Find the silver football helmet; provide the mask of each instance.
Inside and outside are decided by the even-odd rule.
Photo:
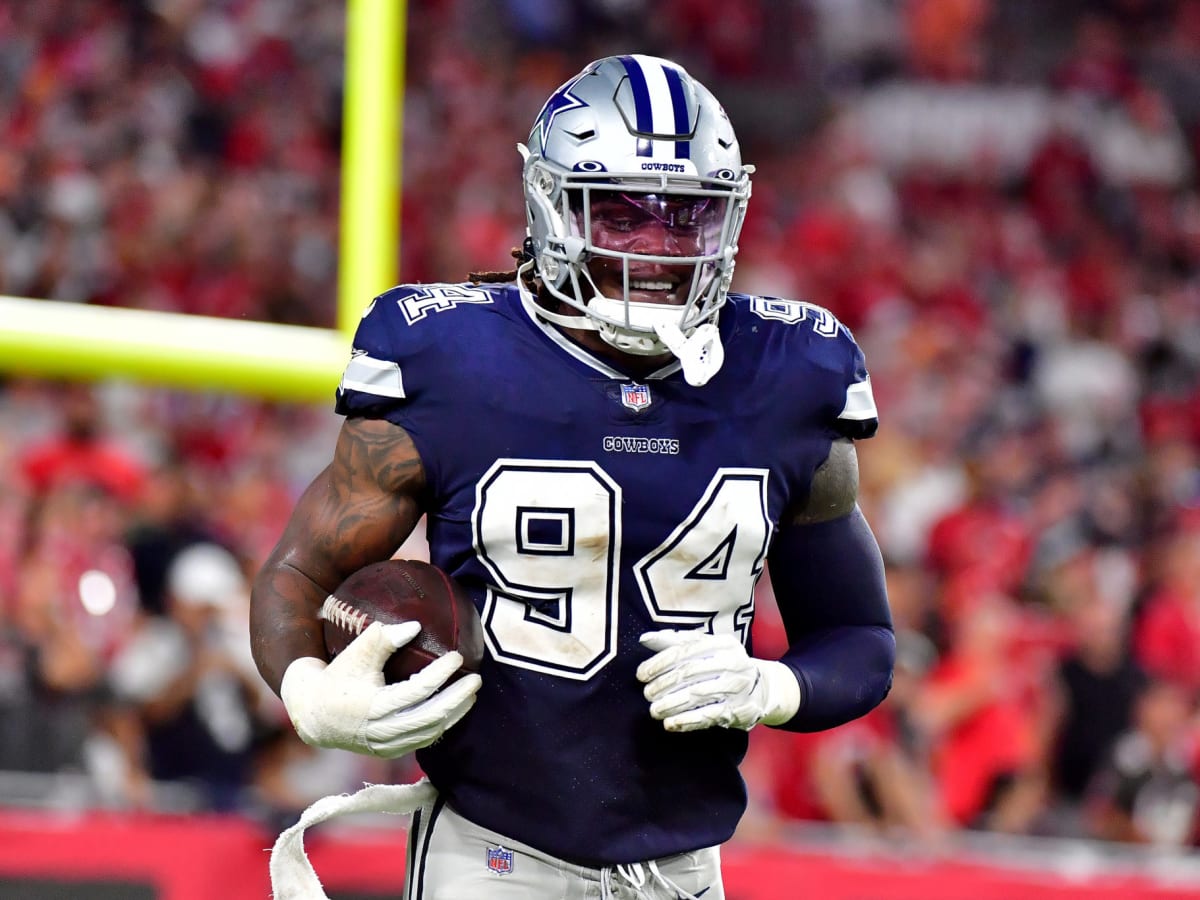
[[[731,283],[738,240],[749,198],[751,166],[743,165],[731,122],[714,96],[677,64],[654,56],[613,56],[594,62],[552,94],[536,119],[527,144],[521,146],[530,264],[548,292],[580,315],[556,313],[531,303],[538,315],[565,326],[596,330],[607,343],[628,354],[655,355],[670,351],[680,358],[688,382],[703,384],[719,369],[724,355],[715,321]]]

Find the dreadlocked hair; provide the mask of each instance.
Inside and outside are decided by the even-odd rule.
[[[506,271],[490,271],[468,272],[468,279],[472,284],[489,283],[504,283],[517,281],[518,275],[518,268]],[[518,267],[533,258],[530,246],[530,242],[527,238],[525,246],[518,248],[512,248],[510,256],[517,261]],[[533,284],[535,277],[530,270],[524,274],[524,279],[528,287]]]
[[[516,281],[518,274],[516,268],[509,270],[488,270],[468,273],[468,279],[472,284],[489,283],[503,283]],[[522,250],[518,248],[513,248],[510,255],[520,263],[524,261],[524,255]]]

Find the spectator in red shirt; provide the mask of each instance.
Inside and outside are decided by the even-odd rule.
[[[1014,590],[1024,578],[1032,550],[1029,524],[1016,505],[1033,479],[1037,455],[1031,438],[1018,431],[979,437],[976,450],[968,460],[966,469],[970,482],[971,495],[965,503],[944,515],[933,524],[928,537],[926,560],[930,570],[944,578],[951,578],[969,570],[989,569],[1001,590]]]
[[[982,588],[956,598],[949,615],[950,649],[931,672],[914,707],[915,717],[930,741],[934,776],[944,812],[952,821],[964,826],[1019,833],[1028,830],[1041,810],[1043,789],[1038,756],[1036,722],[1023,697],[1024,682],[1016,674],[1009,655],[1017,634],[1017,609],[1013,600],[998,590]]]
[[[69,485],[80,485],[98,487],[124,503],[132,503],[137,499],[144,479],[144,469],[140,461],[103,435],[100,411],[91,386],[71,385],[65,389],[62,399],[63,422],[61,433],[28,448],[19,459],[20,468],[35,497],[43,497],[56,488]]]
[[[1200,691],[1200,530],[1193,528],[1170,536],[1165,548],[1161,583],[1146,602],[1134,632],[1134,650],[1137,661],[1153,676],[1176,682],[1192,692]]]

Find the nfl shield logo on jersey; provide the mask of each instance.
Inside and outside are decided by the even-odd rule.
[[[636,412],[641,411],[649,407],[652,401],[648,386],[636,384],[621,385],[621,399],[624,406]]]
[[[486,863],[489,870],[498,875],[504,875],[512,873],[514,866],[514,852],[499,846],[494,848],[486,847]]]

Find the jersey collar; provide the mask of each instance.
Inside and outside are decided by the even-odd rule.
[[[582,363],[611,379],[626,381],[631,380],[631,376],[596,356],[590,351],[570,338],[556,326],[539,317],[531,307],[536,301],[531,292],[518,282],[517,287],[520,296],[522,309],[531,322],[553,342],[570,355]],[[665,366],[646,375],[644,380],[660,380],[682,370],[679,360],[673,360]]]

